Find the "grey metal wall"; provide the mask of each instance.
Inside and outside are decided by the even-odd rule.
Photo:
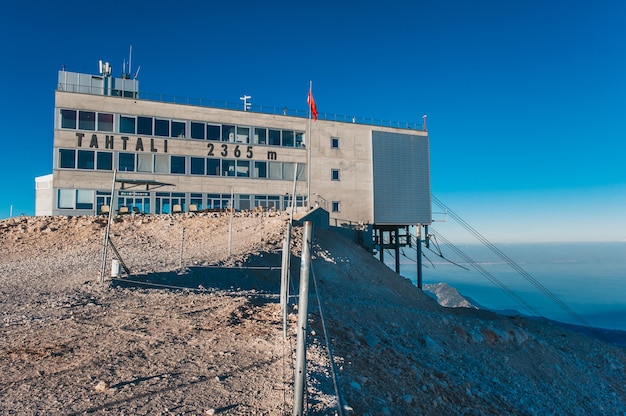
[[[430,161],[429,140],[428,136],[424,136],[378,131],[372,131],[373,168],[374,212],[374,223],[394,225],[431,224],[432,214],[430,176]]]

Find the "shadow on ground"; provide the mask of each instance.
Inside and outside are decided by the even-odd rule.
[[[112,280],[114,287],[133,288],[153,288],[179,290],[212,291],[253,292],[279,296],[280,286],[281,272],[280,267],[281,261],[280,254],[268,253],[263,253],[248,259],[243,265],[230,267],[220,266],[194,266],[179,270],[133,275]],[[297,276],[299,264],[298,260],[292,256],[291,271],[291,276]]]

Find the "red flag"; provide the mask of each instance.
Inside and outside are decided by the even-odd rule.
[[[317,120],[318,116],[318,112],[316,106],[311,90],[309,90],[308,95],[307,102],[309,106],[310,110],[310,112],[314,120]]]

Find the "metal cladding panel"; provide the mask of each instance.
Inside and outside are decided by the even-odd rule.
[[[423,224],[430,224],[432,220],[430,174],[429,137],[399,133],[372,131],[373,166],[374,216],[374,224],[402,225]]]

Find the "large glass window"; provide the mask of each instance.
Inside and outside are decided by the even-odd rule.
[[[221,169],[220,166],[220,159],[207,158],[207,167],[206,174],[209,175],[216,176],[220,176]]]
[[[246,160],[237,160],[236,167],[236,172],[238,177],[249,177],[250,175],[250,161]]]
[[[146,135],[151,136],[153,133],[153,119],[150,117],[143,117],[139,116],[141,117],[137,117],[137,134],[142,135]]]
[[[79,129],[84,130],[91,130],[91,131],[95,130],[95,112],[85,111],[79,111]]]
[[[109,170],[109,171],[113,169],[112,157],[112,153],[108,152],[97,152],[97,165],[96,169],[99,170]]]
[[[235,176],[235,160],[224,160],[226,159],[222,160],[222,175],[220,176]]]
[[[181,138],[185,138],[186,136],[186,124],[185,122],[177,121],[172,121],[171,124],[171,137]]]
[[[73,169],[76,167],[75,160],[75,150],[67,149],[59,149],[59,159],[58,164],[59,168],[69,168]]]
[[[113,114],[105,113],[98,113],[98,129],[99,131],[108,132],[113,132],[113,118],[114,120]]]
[[[247,210],[251,209],[250,198],[251,200],[250,195],[248,195],[240,194],[238,198],[239,205],[239,209],[243,211],[243,210]]]
[[[61,128],[76,129],[76,125],[77,119],[75,110],[61,110]]]
[[[307,164],[298,164],[297,169],[297,179],[300,180],[307,180]]]
[[[137,155],[137,172],[143,172],[152,173],[153,169],[153,155],[151,154],[141,153]]]
[[[296,141],[295,146],[298,147],[302,147],[302,146],[304,142],[304,133],[298,132],[296,132]]]
[[[186,158],[183,156],[172,156],[171,159],[171,173],[174,174],[185,174],[185,162]]]
[[[266,178],[267,176],[267,162],[261,161],[255,161],[254,164],[254,177],[261,178]]]
[[[223,125],[222,128],[222,141],[233,142],[235,141],[235,126],[231,125]]]
[[[125,116],[120,116],[120,133],[135,134],[135,121],[136,123],[135,117]]]
[[[293,180],[296,172],[295,171],[295,163],[291,162],[284,162],[283,165],[283,179],[288,180]]]
[[[76,191],[73,189],[59,189],[58,194],[58,198],[57,205],[59,209],[74,209],[76,202]]]
[[[168,155],[155,155],[154,162],[155,166],[154,167],[154,172],[157,173],[170,173],[170,159]]]
[[[195,209],[199,211],[203,209],[202,198],[202,194],[198,193],[191,193],[190,196],[190,204],[195,205]],[[191,212],[192,208],[190,205],[190,210]]]
[[[272,179],[282,179],[282,163],[280,162],[268,162],[269,166],[269,178]]]
[[[278,146],[281,144],[281,140],[280,135],[281,137],[281,131],[279,130],[268,129],[269,137],[269,145],[274,145]]]
[[[95,192],[92,190],[77,190],[76,205],[76,209],[93,209]]]
[[[82,150],[78,150],[78,169],[94,169],[94,159],[95,153],[94,151]]]
[[[250,128],[249,127],[245,127],[237,126],[237,137],[236,141],[239,143],[249,143]]]
[[[220,141],[221,139],[221,126],[219,125],[215,125],[207,124],[207,140],[213,140]]]
[[[267,129],[265,128],[255,127],[254,130],[254,143],[263,144],[267,144]]]
[[[190,169],[190,173],[193,175],[204,175],[205,173],[205,159],[203,158],[191,157],[190,163],[191,163]]]
[[[283,130],[282,133],[282,145],[285,146],[290,147],[294,147],[295,138],[294,131],[287,130]]]
[[[191,138],[194,139],[201,139],[201,140],[205,139],[205,125],[204,123],[194,122],[192,120],[191,125]]]
[[[156,136],[169,137],[169,120],[163,119],[155,119],[155,134]]]
[[[118,166],[119,164],[118,170],[124,172],[124,171],[131,172],[135,171],[135,154],[131,153],[119,153],[118,158]]]

